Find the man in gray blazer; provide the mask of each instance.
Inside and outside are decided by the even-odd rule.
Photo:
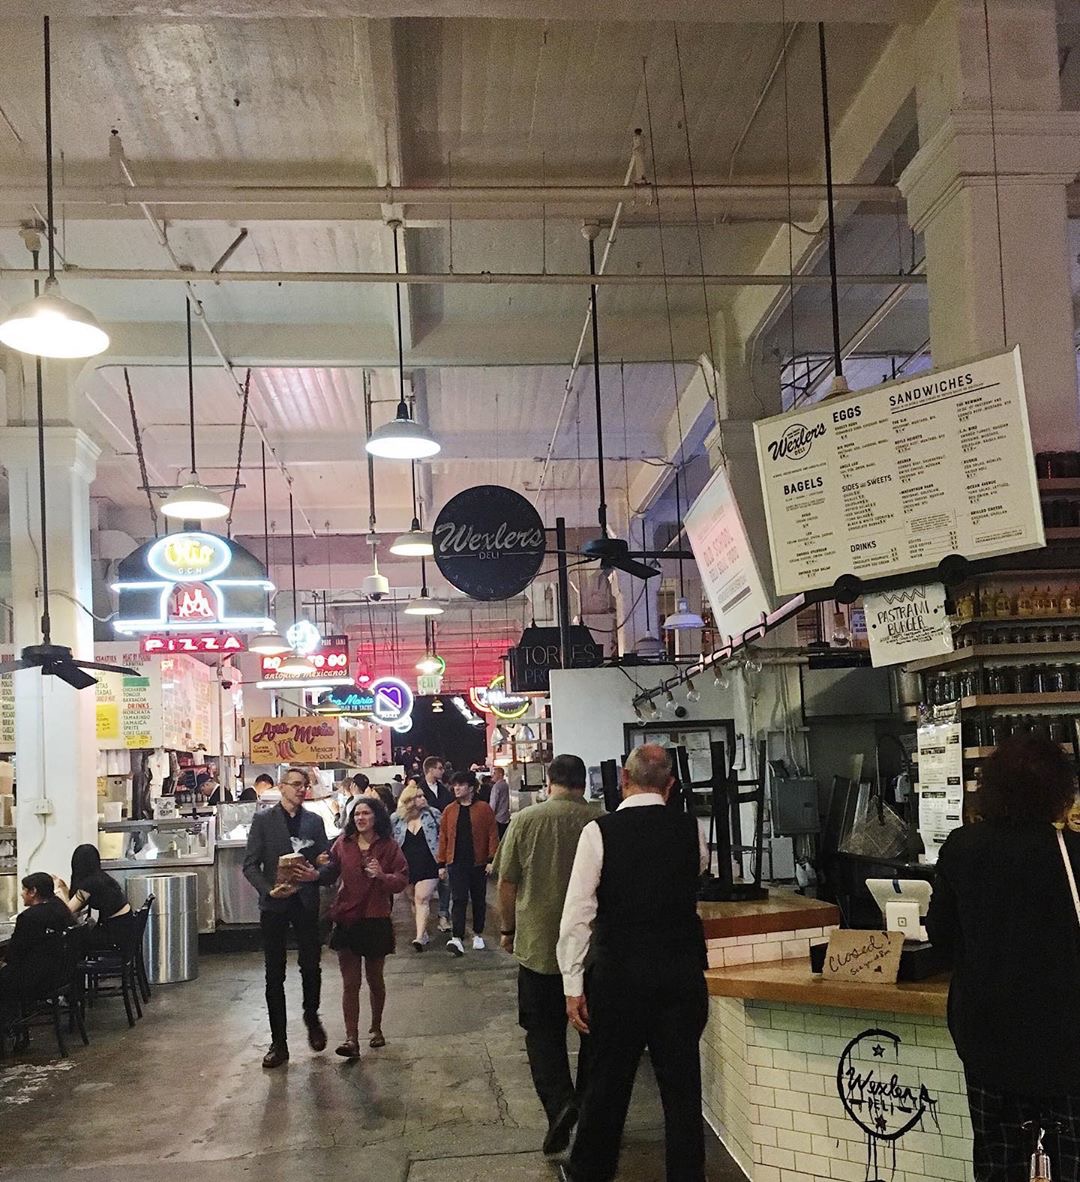
[[[281,802],[253,817],[242,872],[259,893],[261,930],[264,950],[266,998],[272,1043],[263,1061],[263,1068],[277,1068],[289,1059],[285,999],[286,949],[290,925],[296,936],[303,995],[303,1013],[310,1047],[317,1052],[324,1050],[328,1039],[319,1016],[321,985],[321,944],[318,922],[320,881],[329,874],[320,870],[330,845],[320,817],[302,807],[308,792],[308,775],[300,768],[288,767],[280,783]],[[279,857],[299,853],[305,860],[296,874],[296,889],[294,893],[275,892]]]

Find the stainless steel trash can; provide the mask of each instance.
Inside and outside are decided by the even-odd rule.
[[[137,910],[152,893],[156,897],[148,918],[143,951],[149,979],[154,985],[192,980],[198,976],[198,875],[192,872],[163,873],[133,876],[127,882],[127,894],[130,905]]]

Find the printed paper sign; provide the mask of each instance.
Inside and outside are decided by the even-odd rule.
[[[893,932],[857,930],[838,930],[831,934],[823,967],[823,977],[830,980],[859,984],[896,984],[904,941],[903,933]]]
[[[951,626],[945,608],[946,593],[943,584],[934,583],[864,596],[863,601],[872,662],[873,666],[887,666],[923,657],[939,655],[953,651],[954,646]]]
[[[685,517],[686,533],[696,560],[720,635],[738,640],[745,632],[759,623],[761,616],[773,611],[773,604],[764,583],[725,469],[722,465],[717,468]]]
[[[1041,548],[1045,543],[1019,354],[1015,351],[834,399],[754,424],[776,587],[781,595],[830,586],[847,573],[866,579],[931,568],[946,556],[983,557]]]
[[[925,846],[925,861],[935,863],[942,844],[951,832],[962,824],[965,787],[963,777],[963,754],[959,708],[956,703],[937,706],[920,706],[917,739],[919,777],[919,830]]]

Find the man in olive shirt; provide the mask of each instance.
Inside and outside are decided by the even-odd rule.
[[[547,1114],[549,1125],[543,1148],[548,1155],[565,1151],[578,1116],[577,1095],[570,1071],[566,1034],[567,1020],[563,988],[556,952],[562,910],[580,835],[585,826],[601,815],[598,809],[584,801],[586,770],[581,758],[564,754],[555,758],[548,769],[549,798],[516,814],[500,844],[493,871],[499,877],[499,901],[503,927],[500,943],[519,960],[518,1019],[526,1034],[526,1048],[534,1085]],[[586,1054],[586,1039],[582,1036],[578,1062],[578,1081],[580,1086]]]

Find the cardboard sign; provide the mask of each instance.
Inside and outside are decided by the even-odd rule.
[[[943,584],[933,583],[864,596],[864,609],[872,663],[876,668],[929,656],[937,656],[953,651],[954,645],[951,626],[945,609],[946,593]]]
[[[904,941],[903,933],[859,930],[838,930],[831,934],[823,967],[823,977],[829,980],[857,984],[896,984]]]

